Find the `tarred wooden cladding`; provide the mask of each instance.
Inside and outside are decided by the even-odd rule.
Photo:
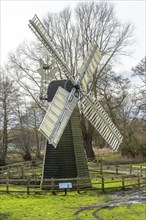
[[[51,184],[50,179],[52,178],[56,179],[65,178],[71,178],[82,177],[86,179],[86,181],[81,179],[78,183],[83,187],[90,187],[91,185],[87,164],[83,143],[81,131],[79,118],[78,111],[79,110],[75,109],[69,121],[61,138],[57,147],[58,148],[55,148],[47,142],[46,151],[44,159],[44,166],[42,175],[41,188],[44,189],[51,189]],[[75,181],[70,181],[72,184],[72,188],[76,187],[77,182]],[[59,182],[55,182],[56,184],[56,189],[59,188]],[[47,182],[42,180],[49,179],[49,181]]]

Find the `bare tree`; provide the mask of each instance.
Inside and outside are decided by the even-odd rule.
[[[132,68],[133,72],[132,80],[134,84],[134,86],[130,88],[130,90],[127,95],[124,101],[124,105],[120,107],[121,120],[120,125],[124,138],[123,142],[121,146],[121,151],[122,155],[125,155],[134,158],[144,158],[146,154],[146,139],[145,135],[146,129],[146,122],[145,118],[146,116],[145,105],[146,101],[145,96],[145,65],[145,59],[142,59],[136,67]]]
[[[22,99],[22,97],[20,98],[17,97],[17,100],[15,110],[15,115],[16,121],[15,126],[13,130],[13,131],[15,138],[14,145],[15,143],[16,148],[18,148],[21,153],[22,156],[24,160],[30,160],[31,158],[31,153],[30,140],[29,123],[27,111],[27,107],[26,105],[25,98]]]
[[[80,66],[89,49],[91,44],[94,42],[98,44],[103,56],[100,64],[94,73],[92,82],[88,88],[88,91],[92,91],[97,99],[99,95],[99,83],[101,78],[108,73],[106,71],[109,65],[112,65],[119,60],[119,56],[128,55],[127,51],[134,42],[133,39],[133,26],[130,24],[123,24],[116,18],[114,5],[107,2],[88,2],[84,3],[79,3],[76,8],[73,14],[69,8],[64,9],[61,13],[48,13],[44,20],[44,24],[59,54],[66,62],[70,68],[72,76],[75,78],[79,77]],[[29,46],[20,47],[16,54],[10,54],[10,62],[9,71],[14,73],[13,76],[17,76],[17,82],[26,90],[41,108],[43,106],[37,101],[36,95],[38,92],[39,84],[37,80],[37,76],[34,70],[38,63],[40,56],[46,54],[46,50],[39,44],[35,44],[35,47],[27,47]],[[94,153],[92,149],[92,144],[93,136],[92,127],[81,114],[83,130],[83,139],[85,140],[85,144],[88,157],[94,157]],[[61,70],[59,70],[58,79],[67,78]]]
[[[44,145],[45,147],[44,139],[38,130],[40,124],[44,115],[41,110],[36,104],[34,101],[32,104],[31,102],[31,106],[28,109],[29,124],[29,128],[33,131],[33,137],[34,143],[33,150],[34,150],[36,154],[36,158],[40,159],[41,157],[41,151],[43,146],[41,145]]]
[[[44,139],[40,133],[39,135],[38,128],[42,119],[44,115],[41,110],[37,105],[35,102],[27,103],[26,99],[21,96],[22,97],[17,98],[14,114],[16,122],[15,125],[11,131],[13,133],[13,137],[14,137],[13,143],[22,156],[24,160],[31,160],[32,158],[32,153],[34,158],[34,152],[36,156],[36,158],[40,159],[41,157],[41,150],[44,143]]]
[[[14,111],[16,100],[15,94],[17,90],[15,86],[14,85],[13,81],[10,80],[6,74],[6,70],[5,72],[2,68],[0,71],[0,163],[1,165],[5,165],[6,161],[7,152],[9,140],[10,138],[9,133],[10,129],[14,126]]]
[[[137,109],[138,107],[140,114],[141,112],[141,117],[146,120],[146,57],[142,59],[136,66],[132,68],[133,74],[133,78],[139,78],[137,79],[141,82],[139,82],[139,85],[135,85],[135,91],[137,91],[137,96],[136,94],[137,100]]]
[[[68,64],[71,69],[72,75],[74,77],[78,77],[79,72],[81,63],[85,57],[90,45],[94,42],[98,44],[103,56],[102,60],[100,64],[96,70],[93,76],[93,80],[87,92],[92,90],[96,98],[99,96],[98,89],[99,81],[103,75],[106,75],[106,70],[109,65],[113,65],[115,61],[117,61],[121,55],[128,55],[127,51],[130,46],[134,43],[133,36],[133,26],[130,24],[123,24],[116,18],[114,6],[113,4],[106,2],[89,2],[87,3],[79,3],[76,8],[73,17],[71,12],[68,8],[57,14],[48,13],[47,17],[44,19],[44,23],[53,42],[61,56]],[[92,132],[92,127],[88,121],[82,116],[83,136],[84,141],[85,139],[85,144],[88,157],[94,157],[94,153],[92,149],[92,134],[95,132]]]

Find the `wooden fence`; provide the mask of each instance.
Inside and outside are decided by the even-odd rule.
[[[32,162],[28,161],[28,162],[10,165],[4,166],[5,167],[0,167],[0,179],[5,178],[14,179],[18,178],[23,179],[28,177],[37,178],[41,178],[42,164],[40,161],[36,163],[36,161],[33,165]],[[107,173],[112,173],[118,175],[125,175],[146,177],[146,166],[140,165],[141,166],[129,165],[106,165],[98,164],[100,165],[95,164],[94,166],[89,166],[89,170],[92,172],[99,172],[101,175]]]
[[[40,164],[40,162],[36,164],[37,163],[33,164],[32,162],[28,161],[28,162],[16,164],[14,165],[9,165],[2,167],[0,167],[0,179],[6,178],[13,179],[21,179],[25,178],[29,176],[30,177],[39,177],[41,176],[42,164],[41,162]]]
[[[143,186],[146,182],[146,166],[126,165],[108,165],[98,164],[100,165],[94,164],[96,165],[89,165],[90,174],[92,185],[92,189],[98,189],[104,191],[108,189],[116,188],[120,188],[124,189],[128,187],[136,186],[138,187]],[[5,166],[0,168],[0,192],[3,193],[15,192],[24,193],[22,192],[29,194],[30,192],[39,193],[44,193],[45,191],[40,189],[40,184],[42,165],[42,161],[32,161],[34,162],[26,161],[28,162],[19,163]],[[50,181],[52,191],[57,187],[56,182],[61,181],[67,182],[72,179],[57,179],[46,180],[47,184]],[[77,185],[73,188],[78,191],[82,189],[82,184],[79,184],[79,178],[74,178],[71,180],[76,180]],[[66,190],[68,189],[63,189]]]
[[[92,188],[88,188],[91,190],[91,189],[98,190],[102,190],[103,192],[106,190],[112,189],[119,188],[123,190],[128,187],[140,187],[145,185],[146,183],[146,178],[140,176],[136,177],[130,178],[126,176],[121,176],[117,178],[116,176],[106,176],[100,175],[102,176],[92,177],[91,176]],[[14,192],[21,193],[27,193],[28,195],[31,193],[35,193],[42,194],[46,191],[40,189],[40,179],[33,178],[21,179],[11,179],[7,178],[5,179],[1,179],[0,189],[0,193],[10,193]],[[58,179],[56,179],[52,178],[51,179],[47,179],[43,180],[46,181],[46,186],[49,182],[49,185],[51,185],[51,192],[54,192],[56,187],[58,187],[58,183],[56,185],[56,182],[61,182],[62,183],[72,181],[76,181],[76,183],[74,187],[74,189],[68,189],[71,190],[77,190],[78,192],[83,189],[83,188],[80,182],[81,178]],[[67,192],[67,188],[59,189],[61,190],[65,190],[65,194]],[[84,178],[82,178],[82,180],[87,180]]]
[[[146,177],[146,166],[140,165],[141,166],[131,165],[105,165],[99,164],[101,165],[90,166],[89,169],[91,171],[98,171],[101,173],[99,174],[108,173],[115,173],[116,175],[120,174],[131,175],[135,175]]]
[[[10,170],[15,168],[16,169],[20,167],[26,167],[30,168],[34,166],[42,165],[42,161],[38,160],[39,161],[35,160],[31,160],[33,161],[28,161],[17,163],[9,164],[11,165],[0,166],[0,170],[1,172],[9,169]]]

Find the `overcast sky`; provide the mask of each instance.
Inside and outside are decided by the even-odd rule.
[[[10,0],[0,0],[0,44],[0,64],[3,65],[7,60],[7,56],[10,51],[14,51],[19,45],[21,43],[25,40],[28,41],[37,39],[28,26],[29,21],[36,13],[41,20],[45,15],[46,15],[48,11],[53,12],[57,12],[63,9],[68,6],[74,8],[79,1],[47,1],[41,1],[17,0],[16,1]],[[130,70],[132,66],[134,66],[145,56],[146,48],[146,28],[145,30],[146,24],[146,0],[122,0],[122,1],[119,0],[115,1],[109,1],[116,4],[116,13],[118,18],[122,21],[130,22],[134,24],[135,28],[135,37],[137,41],[135,48],[135,54],[131,54],[132,57],[126,57],[122,59],[122,64],[115,70],[120,71],[126,71]]]

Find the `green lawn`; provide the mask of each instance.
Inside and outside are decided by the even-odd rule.
[[[144,204],[133,204],[131,205],[122,205],[122,206],[109,209],[105,209],[101,210],[98,212],[99,216],[100,216],[106,220],[139,220],[145,220],[146,218],[146,205]]]
[[[97,219],[97,218],[93,215],[95,215],[99,217],[98,219],[108,220],[144,220],[146,219],[145,208],[146,210],[145,204],[134,204],[130,205],[125,205],[118,207],[108,209],[108,208],[103,209],[99,210],[98,208],[94,208],[89,210],[85,210],[81,212],[78,216],[79,217],[83,220],[93,220]]]
[[[48,193],[49,194],[43,195],[29,195],[31,196],[23,195],[0,195],[0,213],[5,213],[10,215],[6,218],[1,219],[14,220],[49,220],[70,220],[74,219],[74,212],[81,206],[91,205],[98,202],[102,202],[103,198],[91,193],[86,194],[77,194],[77,192],[69,192],[69,195],[65,196],[64,197],[63,193],[59,193],[58,195],[54,196]]]
[[[101,190],[97,191],[89,191],[79,194],[76,192],[68,192],[67,196],[64,196],[64,192],[57,193],[56,197],[50,194],[52,193],[47,193],[43,195],[33,194],[28,196],[26,193],[22,194],[15,194],[14,192],[9,194],[0,194],[0,220],[75,220],[76,218],[75,214],[81,207],[90,206],[110,201],[116,198],[109,194],[108,193],[110,190],[105,189],[106,193],[102,195]],[[105,220],[145,220],[145,211],[144,213],[145,205],[143,204],[137,204],[135,205],[123,205],[119,207],[107,209],[103,209],[98,211],[98,215]],[[122,183],[116,181],[121,180],[121,176],[116,176],[112,174],[106,174],[105,183],[105,188],[112,187],[121,187]],[[96,219],[93,214],[97,210],[93,208],[94,209],[85,210],[78,215],[81,219],[86,220],[92,220]],[[97,187],[101,187],[101,184],[99,185],[96,183],[101,183],[101,179],[99,177],[101,173],[90,172],[94,177],[93,182],[93,186]],[[17,190],[26,192],[26,186],[24,187],[19,185],[17,186],[11,185],[9,189],[13,191]],[[40,175],[42,169],[38,167],[33,167],[33,174]],[[138,180],[132,180],[129,178],[125,178],[125,185],[134,183]],[[32,176],[32,171],[26,168],[26,172],[27,176]],[[1,190],[6,188],[5,186],[1,186]],[[8,216],[3,217],[5,213]],[[94,162],[93,166],[97,166]],[[30,192],[34,190],[31,188]],[[41,191],[38,188],[37,191]],[[89,164],[92,165],[92,163]]]
[[[8,216],[0,218],[2,220],[75,220],[76,218],[75,213],[82,207],[86,207],[106,202],[113,200],[114,196],[107,193],[105,194],[100,194],[95,191],[90,191],[79,194],[76,192],[68,192],[68,196],[64,196],[63,191],[54,196],[47,192],[45,195],[31,195],[27,196],[26,194],[21,195],[17,194],[0,194],[0,214],[8,214]],[[98,215],[102,217],[105,220],[145,220],[145,204],[137,204],[135,205],[124,205],[117,207],[108,209],[103,209],[98,211]],[[97,219],[92,215],[97,209],[93,208],[91,209],[82,211],[78,215],[81,219],[86,220],[92,220]]]

